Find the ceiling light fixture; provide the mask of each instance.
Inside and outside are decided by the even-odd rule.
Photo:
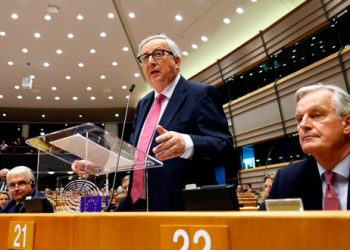
[[[50,13],[59,13],[59,10],[57,6],[49,5],[47,7],[47,12]]]

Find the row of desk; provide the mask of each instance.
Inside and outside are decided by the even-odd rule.
[[[0,249],[53,250],[102,250],[111,249],[146,250],[201,249],[212,249],[216,250],[235,249],[239,250],[246,249],[299,249],[349,249],[350,241],[350,212],[344,211],[330,212],[326,211],[282,212],[167,212],[79,213],[31,214],[0,214],[1,223],[0,232],[2,239],[0,243]]]

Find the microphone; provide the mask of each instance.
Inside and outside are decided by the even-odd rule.
[[[262,188],[262,185],[264,181],[267,167],[269,158],[271,153],[275,146],[272,146],[269,151],[268,154],[266,162],[263,173],[262,178],[259,189],[259,192],[257,196],[256,202],[256,206],[258,206],[259,195]]]
[[[122,131],[120,139],[119,151],[118,153],[116,166],[116,170],[114,174],[113,182],[112,187],[111,197],[110,197],[108,205],[106,205],[105,211],[107,211],[110,209],[110,205],[111,205],[115,190],[115,186],[116,178],[118,170],[120,157],[121,156],[122,146],[124,134],[126,122],[129,106],[131,95],[135,87],[135,84],[132,84],[129,90],[129,95],[127,99],[127,104],[125,112],[124,120],[122,128]]]

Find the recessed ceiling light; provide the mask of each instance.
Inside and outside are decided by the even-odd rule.
[[[23,97],[19,95],[20,96],[17,96],[18,99],[22,99]]]
[[[101,79],[105,79],[106,78],[105,75],[101,75],[100,78]]]
[[[119,64],[116,62],[112,62],[113,67],[114,66],[117,66]]]
[[[17,85],[13,87],[16,89],[20,89],[20,86]]]
[[[79,115],[79,118],[82,118],[82,115]]]
[[[109,13],[108,16],[108,18],[114,18],[114,14],[113,13]]]
[[[41,100],[41,96],[36,96],[37,101],[38,100]]]
[[[13,14],[10,16],[14,19],[17,19],[18,17],[18,15],[14,13],[15,14]]]
[[[101,32],[100,35],[102,37],[106,37],[106,33],[105,32]]]
[[[71,33],[70,33],[66,36],[69,38],[73,38],[75,36]]]
[[[201,40],[205,42],[209,40],[208,39],[206,36],[203,36],[202,35]]]
[[[130,14],[129,12],[129,17],[131,18],[135,18],[135,14],[131,12]]]
[[[95,100],[96,98],[93,96],[90,97],[91,100]]]
[[[186,56],[188,56],[188,52],[186,51],[182,51],[182,54]]]
[[[45,118],[45,114],[42,114],[42,118]],[[43,132],[43,129],[42,130]]]
[[[134,75],[136,78],[140,76],[139,73],[135,73]]]
[[[51,16],[50,15],[46,15],[43,17],[47,20],[51,20]]]
[[[83,63],[79,63],[78,66],[80,67],[84,67],[84,64]]]
[[[28,51],[28,49],[27,48],[23,48],[22,51],[23,53],[27,53]]]
[[[51,89],[54,91],[58,90],[57,89],[57,88],[53,86]]]
[[[10,62],[9,60],[8,65],[12,65],[11,66],[14,64],[11,60]]]
[[[125,51],[125,52],[129,50],[129,48],[127,47],[123,47],[123,51]]]
[[[59,97],[55,97],[55,100],[60,100],[60,98]]]
[[[119,114],[117,113],[116,112],[115,117],[119,117]]]
[[[195,44],[191,44],[193,45],[191,46],[193,49],[197,49],[199,47]]]
[[[113,99],[113,96],[109,96],[108,99],[111,100]]]
[[[3,113],[4,118],[6,115],[6,113]]]
[[[240,14],[241,14],[245,11],[240,7],[236,9],[236,12]]]
[[[72,78],[70,76],[66,76],[66,79],[69,80]]]
[[[95,49],[91,49],[90,52],[91,53],[93,54],[97,52],[96,51]]]
[[[36,32],[34,35],[34,37],[39,38],[41,37],[40,33]]]
[[[175,18],[177,21],[182,21],[182,19],[183,19],[181,15],[176,15]]]
[[[5,36],[7,34],[3,31],[0,31],[0,36]]]
[[[91,87],[87,87],[87,90],[90,91],[93,89]]]
[[[79,20],[83,20],[83,16],[81,15],[77,15],[77,19]]]
[[[62,54],[62,50],[58,49],[56,51],[57,54]]]
[[[122,89],[127,89],[127,87],[128,86],[124,85],[123,84]]]
[[[75,100],[78,100],[78,97],[75,96],[71,99]]]
[[[46,67],[49,67],[49,63],[45,62],[43,65]]]
[[[231,22],[229,18],[224,18],[223,21],[225,24],[229,24]]]
[[[31,80],[32,79],[35,79],[35,75],[30,75]]]

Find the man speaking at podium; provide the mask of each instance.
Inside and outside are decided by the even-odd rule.
[[[185,210],[182,192],[186,184],[196,184],[197,186],[217,184],[213,167],[225,165],[232,168],[234,164],[229,164],[229,159],[233,154],[233,140],[228,128],[228,124],[222,106],[219,95],[215,88],[210,85],[187,81],[180,74],[181,51],[174,41],[163,34],[158,34],[144,39],[139,46],[138,60],[142,67],[144,75],[154,90],[140,100],[135,111],[132,133],[130,143],[139,149],[155,157],[163,162],[163,167],[148,169],[148,195],[146,191],[145,174],[140,170],[135,170],[131,173],[129,193],[117,208],[122,211],[128,211],[136,209],[146,209],[146,197],[148,197],[149,211],[181,211]],[[84,163],[78,164],[73,163],[72,170],[83,175]]]

